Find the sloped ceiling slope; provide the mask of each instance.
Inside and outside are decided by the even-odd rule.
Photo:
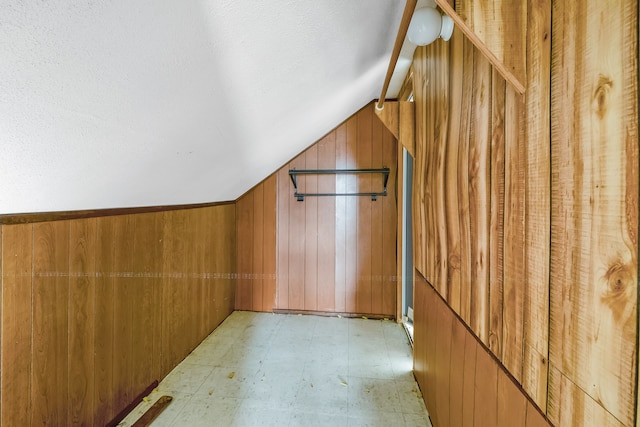
[[[240,1],[235,0],[41,1],[6,0],[0,3],[0,214],[182,204],[234,200],[379,94],[404,4],[400,0]]]

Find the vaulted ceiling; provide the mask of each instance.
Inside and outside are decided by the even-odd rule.
[[[70,0],[40,1],[5,0],[0,5],[0,214],[182,204],[234,200],[379,94],[405,2],[394,0],[272,0],[267,2],[226,0],[161,0],[117,1]]]

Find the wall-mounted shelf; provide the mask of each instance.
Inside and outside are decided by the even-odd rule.
[[[304,170],[290,169],[289,174],[294,187],[294,195],[297,201],[304,201],[304,197],[342,196],[362,196],[371,197],[371,201],[376,201],[378,196],[387,196],[387,186],[390,170],[387,166],[379,169],[328,169]],[[384,179],[383,182],[383,191],[379,192],[336,193],[299,193],[297,185],[297,175],[326,175],[331,174],[337,175],[340,174],[382,174]]]

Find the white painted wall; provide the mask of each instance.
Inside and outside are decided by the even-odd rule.
[[[194,203],[233,200],[377,96],[380,91],[404,5],[401,0],[272,0],[268,1],[204,0],[69,0],[47,1],[3,0],[0,4],[0,214]]]

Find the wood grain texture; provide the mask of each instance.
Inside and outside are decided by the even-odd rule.
[[[272,175],[276,181],[273,203],[278,208],[271,226],[264,225],[261,233],[273,232],[277,239],[268,244],[265,238],[258,244],[254,238],[252,244],[259,245],[264,261],[269,254],[277,254],[277,271],[266,271],[266,265],[254,265],[249,276],[262,278],[260,284],[253,279],[253,286],[264,286],[265,278],[271,275],[276,278],[277,309],[316,312],[356,313],[395,317],[397,304],[396,291],[396,250],[397,204],[395,195],[397,184],[397,141],[375,116],[373,103],[370,103]],[[328,169],[379,168],[385,166],[391,168],[387,188],[388,195],[379,197],[376,202],[367,197],[306,197],[302,203],[293,199],[293,187],[288,173],[289,169]],[[360,174],[306,175],[297,177],[299,192],[347,193],[372,191],[383,187],[382,175]],[[244,200],[251,197],[266,200],[268,196],[262,182],[238,200],[238,263],[242,262],[243,246],[250,237],[244,230],[250,218],[241,215]],[[243,309],[260,311],[266,309],[256,304],[245,304]],[[254,217],[251,221],[267,221]],[[238,290],[242,292],[242,278]]]
[[[380,241],[382,252],[381,264],[382,268],[380,280],[382,284],[381,305],[381,312],[391,317],[395,315],[396,320],[401,319],[401,310],[402,292],[400,279],[401,273],[401,252],[397,252],[397,241],[401,239],[402,232],[398,233],[398,227],[402,226],[402,216],[398,213],[401,200],[399,196],[402,192],[402,173],[399,166],[402,162],[400,146],[390,133],[384,132],[382,136],[382,165],[391,167],[396,166],[393,174],[389,176],[388,187],[390,195],[379,199],[382,205],[382,209],[375,209],[379,214],[380,221],[378,225],[382,231]],[[377,233],[376,229],[372,229],[372,233]],[[394,223],[398,225],[395,229]]]
[[[114,299],[115,279],[112,274],[115,270],[114,266],[115,244],[114,238],[115,234],[115,217],[107,217],[97,220],[96,274],[95,293],[94,353],[94,380],[93,397],[96,412],[94,418],[95,425],[106,425],[118,411],[113,406],[115,395],[113,388]],[[164,374],[168,373],[168,368]]]
[[[400,122],[399,118],[400,116],[400,109],[398,101],[384,101],[384,107],[382,110],[376,109],[374,110],[376,115],[379,119],[384,125],[397,139],[399,138]]]
[[[549,357],[555,371],[550,374],[548,408],[552,421],[576,425],[580,419],[607,422],[613,417],[626,426],[634,423],[636,363],[638,258],[638,126],[637,3],[620,1],[603,4],[586,2],[553,3],[553,37],[551,87],[551,256]]]
[[[588,425],[612,427],[618,427],[632,425],[632,424],[623,423],[568,378],[559,371],[552,362],[549,368],[549,385],[548,410],[547,414],[551,422],[560,426],[572,426],[576,427]]]
[[[462,279],[461,274],[461,233],[460,224],[457,220],[459,213],[458,163],[460,156],[460,145],[454,139],[454,143],[446,143],[444,183],[446,226],[447,251],[446,260],[447,269],[446,274],[448,282],[448,301],[453,310],[460,313]],[[448,123],[449,127],[447,137],[459,135],[462,118],[460,110],[462,95],[463,35],[455,30],[450,41],[449,72],[450,76],[449,85],[449,118]]]
[[[250,310],[253,306],[253,254],[254,246],[253,242],[254,226],[254,192],[242,196],[237,202],[236,205],[237,220],[236,218],[237,242],[237,266],[238,278],[235,297],[235,307],[239,310]]]
[[[356,305],[355,312],[372,313],[372,262],[374,249],[372,243],[372,202],[370,198],[364,197],[357,197],[355,201],[357,205],[358,218],[355,225],[357,234],[356,246],[355,248],[357,256],[356,263]],[[357,115],[357,130],[356,164],[363,168],[372,168],[372,135],[373,103],[364,108],[366,113]],[[371,192],[373,187],[372,176],[368,174],[356,175],[357,192]]]
[[[318,198],[314,197],[310,197],[305,199],[304,203],[299,203],[304,210],[303,230],[304,236],[303,261],[304,273],[302,283],[304,290],[304,296],[303,309],[314,311],[317,309],[318,289]],[[305,169],[318,169],[318,146],[315,144],[305,151]],[[312,193],[317,193],[318,181],[318,175],[307,175],[305,178],[305,192]]]
[[[481,16],[477,19],[470,20],[468,15],[462,11],[460,3],[467,4],[472,1],[456,3],[455,8],[446,0],[435,0],[438,5],[454,22],[457,28],[461,30],[469,40],[495,68],[510,85],[520,94],[524,94],[526,89],[522,83],[524,76],[514,75],[514,72],[522,74],[525,69],[524,49],[525,37],[523,33],[527,28],[522,24],[527,20],[523,15],[526,11],[526,6],[519,2],[494,2],[490,3],[482,2],[473,3],[472,10],[483,10],[476,7],[483,5],[489,5],[491,16]],[[485,22],[498,22],[494,29],[481,36],[477,33],[482,32]],[[508,41],[507,49],[508,53],[506,56],[503,41]],[[497,40],[499,43],[486,44],[492,39]],[[501,4],[504,11],[498,9]],[[505,18],[512,22],[504,22]]]
[[[263,302],[264,276],[265,278],[264,267],[264,253],[270,249],[274,252],[275,248],[267,248],[264,243],[264,236],[265,232],[264,225],[264,211],[265,205],[264,200],[265,196],[264,191],[264,183],[260,183],[253,191],[253,201],[252,226],[253,230],[251,242],[252,244],[252,255],[250,288],[252,293],[250,308],[259,311],[264,311]]]
[[[542,409],[546,410],[548,358],[549,283],[550,237],[550,197],[551,193],[550,180],[550,100],[551,20],[551,1],[545,1],[529,1],[527,16],[528,27],[527,46],[527,85],[525,118],[526,122],[527,157],[526,168],[526,204],[525,208],[526,222],[526,284],[524,298],[524,352],[522,386]]]
[[[513,426],[524,425],[523,421],[526,422],[527,418],[527,399],[503,370],[498,369],[497,377],[497,411],[496,426]]]
[[[414,372],[433,423],[438,426],[524,426],[528,424],[535,426],[549,425],[523,390],[507,371],[479,340],[475,334],[453,310],[431,285],[421,275],[417,274],[415,284]]]
[[[2,391],[0,395],[2,401],[0,425],[31,425],[32,415],[31,384],[32,367],[30,357],[32,350],[31,336],[32,324],[32,312],[31,308],[32,290],[33,224],[2,226],[2,324],[2,351],[1,355]]]
[[[38,223],[33,226],[33,294],[32,307],[33,319],[31,364],[32,364],[31,388],[32,412],[32,423],[41,424],[68,425],[68,336],[69,277],[66,273],[69,265],[69,223],[65,221],[47,223]]]
[[[437,333],[436,342],[436,350],[434,371],[435,375],[435,398],[436,412],[438,415],[438,425],[451,425],[450,414],[450,386],[451,382],[450,373],[452,353],[452,333],[454,317],[449,308],[444,304],[439,304],[437,311],[437,320],[436,329]]]
[[[484,343],[488,343],[489,281],[489,263],[490,191],[491,106],[491,70],[489,62],[480,55],[474,54],[474,87],[471,103],[473,110],[471,125],[468,162],[470,235],[471,261],[470,267],[473,286],[471,286],[471,297],[470,326]]]
[[[277,230],[277,177],[274,173],[264,181],[264,185],[263,232],[264,252],[263,250],[263,290],[262,294],[263,300],[263,305],[262,307],[264,311],[272,311],[276,303],[276,288],[277,242],[276,238]]]
[[[465,338],[468,332],[463,325],[455,316],[452,322],[451,343],[451,354],[449,378],[449,425],[454,426],[463,426],[463,404],[464,378],[465,371],[460,367],[464,367],[465,355]]]
[[[478,346],[476,357],[475,399],[474,406],[474,425],[490,427],[500,425],[497,423],[498,393],[498,365],[484,348]],[[524,418],[524,412],[520,415]],[[518,425],[517,421],[514,425]]]
[[[69,222],[69,271],[78,273],[69,277],[69,352],[68,361],[69,383],[68,419],[69,425],[93,424],[93,417],[95,409],[93,395],[95,380],[94,354],[95,332],[95,273],[96,269],[95,260],[97,240],[97,219],[83,219]]]
[[[2,425],[106,425],[152,382],[161,379],[233,310],[235,254],[235,209],[232,204],[200,209],[50,222],[2,227],[2,249],[0,253],[2,269],[2,380],[0,396],[2,403]],[[206,248],[217,248],[214,263],[206,264]],[[220,297],[210,305],[211,290]],[[206,322],[206,311],[216,313]]]
[[[487,345],[494,355],[501,355],[503,346],[504,298],[504,277],[503,273],[504,259],[504,223],[505,201],[505,101],[506,83],[497,73],[492,72],[492,107],[491,140],[491,196],[489,246],[490,250],[489,269],[489,333]]]
[[[2,355],[1,351],[2,345],[2,310],[3,302],[2,298],[3,292],[3,264],[2,249],[3,245],[2,240],[3,228],[0,224],[0,424],[2,421],[2,391],[1,393],[2,385],[1,387],[2,379]]]
[[[416,149],[413,196],[416,270],[420,272],[492,352],[544,408],[546,402],[549,287],[551,195],[549,158],[551,150],[549,136],[550,124],[549,95],[551,40],[551,2],[516,4],[501,2],[489,4],[471,0],[456,2],[456,9],[461,17],[477,20],[479,30],[488,42],[507,50],[519,47],[519,59],[510,66],[532,72],[523,74],[532,91],[524,97],[505,81],[480,50],[457,27],[445,49],[440,41],[416,50],[411,75],[416,111]],[[437,149],[442,126],[446,127],[444,158]],[[518,23],[518,29],[503,26],[505,22]],[[448,266],[444,272],[440,269],[443,258]],[[448,82],[439,76],[447,69]]]
[[[503,278],[504,282],[503,335],[503,344],[501,360],[519,382],[522,377],[523,353],[523,323],[525,268],[525,232],[526,150],[523,132],[523,116],[524,110],[523,99],[507,86],[505,101],[506,115],[510,117],[509,121],[505,123],[505,169],[504,232]]]

